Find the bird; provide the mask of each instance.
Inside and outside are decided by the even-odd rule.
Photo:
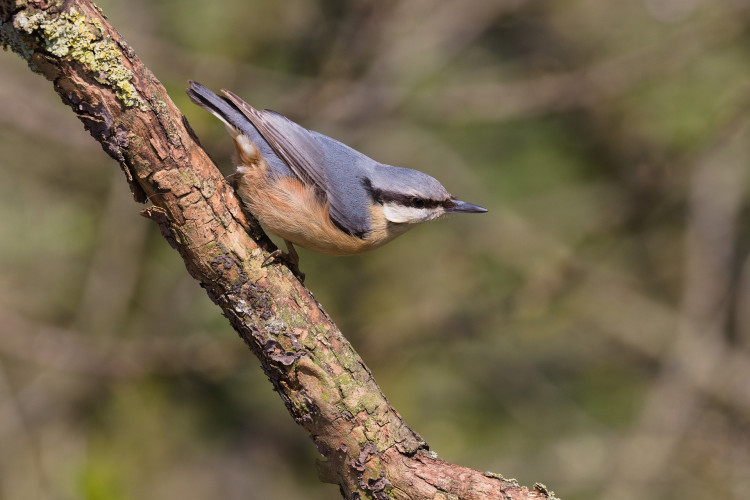
[[[459,200],[448,192],[438,180],[421,171],[379,163],[360,152],[326,135],[307,129],[284,116],[271,110],[258,110],[229,90],[222,89],[222,97],[199,83],[190,80],[186,92],[190,100],[222,121],[233,140],[236,151],[237,169],[234,178],[235,189],[244,205],[263,227],[285,241],[289,253],[273,252],[271,257],[282,257],[298,272],[298,257],[294,245],[322,254],[334,256],[353,255],[382,246],[418,225],[451,214],[488,212],[486,208]]]

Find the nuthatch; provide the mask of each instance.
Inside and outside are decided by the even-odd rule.
[[[221,90],[226,97],[220,97],[201,84],[190,81],[190,88],[186,91],[191,100],[223,121],[234,141],[239,161],[236,177],[237,192],[249,210],[267,229],[285,240],[293,263],[296,268],[297,258],[293,244],[327,255],[351,255],[381,246],[419,224],[452,213],[486,213],[485,208],[456,199],[434,178],[420,171],[381,164],[359,152],[325,135],[306,129],[276,112],[255,109],[230,91]]]

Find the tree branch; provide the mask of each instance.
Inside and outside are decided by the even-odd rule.
[[[282,265],[261,266],[273,245],[254,221],[245,216],[233,191],[198,143],[190,127],[158,81],[93,4],[84,0],[0,0],[0,42],[26,59],[31,69],[44,75],[106,152],[120,164],[136,201],[154,203],[141,213],[157,223],[168,242],[180,253],[190,274],[198,280],[254,353],[295,421],[309,432],[322,456],[319,466],[322,480],[340,485],[345,498],[437,499],[442,498],[484,499],[489,498],[516,499],[550,498],[546,488],[539,484],[531,490],[493,474],[483,473],[440,460],[389,404],[366,366],[307,289]]]

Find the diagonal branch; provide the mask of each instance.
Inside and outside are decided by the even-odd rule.
[[[541,484],[530,490],[491,473],[483,473],[442,461],[429,451],[423,439],[408,427],[386,399],[366,366],[307,289],[285,268],[278,265],[263,267],[262,263],[273,246],[254,221],[244,215],[233,191],[198,143],[191,129],[160,83],[92,3],[85,0],[0,0],[0,43],[27,59],[30,68],[51,80],[61,99],[73,109],[89,132],[121,166],[136,201],[154,203],[142,213],[159,224],[162,234],[184,259],[188,272],[198,280],[254,353],[295,421],[310,433],[322,456],[319,466],[322,479],[339,485],[346,498],[388,498],[411,499],[454,498],[476,499],[485,498],[520,499],[547,498],[551,496]]]

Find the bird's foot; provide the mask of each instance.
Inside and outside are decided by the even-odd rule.
[[[263,262],[262,266],[266,266],[272,262],[280,262],[286,265],[298,278],[303,284],[305,279],[305,274],[300,271],[299,266],[299,257],[292,243],[285,240],[288,252],[284,252],[280,249],[277,249],[268,255],[268,257]]]

